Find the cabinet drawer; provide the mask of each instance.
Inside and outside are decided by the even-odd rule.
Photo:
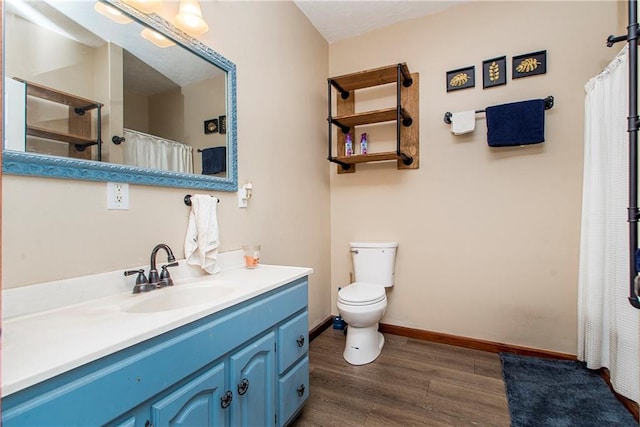
[[[293,416],[299,411],[307,400],[309,393],[309,373],[308,358],[306,355],[297,365],[279,380],[278,389],[278,400],[279,424],[283,425],[290,421]]]
[[[278,342],[277,347],[279,355],[278,358],[278,364],[279,374],[281,374],[303,355],[308,352],[308,311],[304,312],[283,324],[278,328]]]

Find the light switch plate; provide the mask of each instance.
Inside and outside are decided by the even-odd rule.
[[[248,202],[246,190],[243,188],[239,188],[237,193],[238,197],[238,207],[241,208],[248,208]]]

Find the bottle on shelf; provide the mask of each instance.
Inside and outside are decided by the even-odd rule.
[[[360,150],[363,155],[367,154],[368,150],[368,140],[367,133],[362,133],[360,143]]]
[[[352,138],[350,134],[346,134],[345,139],[345,156],[349,156],[353,155],[353,143]]]

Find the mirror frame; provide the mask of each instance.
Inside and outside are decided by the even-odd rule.
[[[7,150],[2,149],[2,167],[3,173],[14,175],[34,176],[108,182],[118,182],[147,185],[234,192],[238,190],[237,177],[237,143],[236,68],[235,64],[199,41],[178,29],[157,14],[147,15],[118,0],[98,0],[117,8],[139,23],[161,33],[182,47],[225,71],[227,75],[226,93],[227,117],[227,178],[172,172],[115,164]]]

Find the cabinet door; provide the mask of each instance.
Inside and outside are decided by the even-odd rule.
[[[278,373],[282,374],[299,359],[308,352],[308,312],[304,312],[278,327]]]
[[[225,392],[224,385],[225,374],[224,369],[224,363],[220,363],[171,392],[162,399],[151,405],[151,422],[155,427],[176,426],[200,426],[204,427],[225,425],[227,410],[222,408],[221,399]]]
[[[234,395],[233,399],[230,424],[234,426],[269,426],[275,424],[275,357],[274,353],[275,339],[274,331],[249,344],[230,357],[230,386]]]

